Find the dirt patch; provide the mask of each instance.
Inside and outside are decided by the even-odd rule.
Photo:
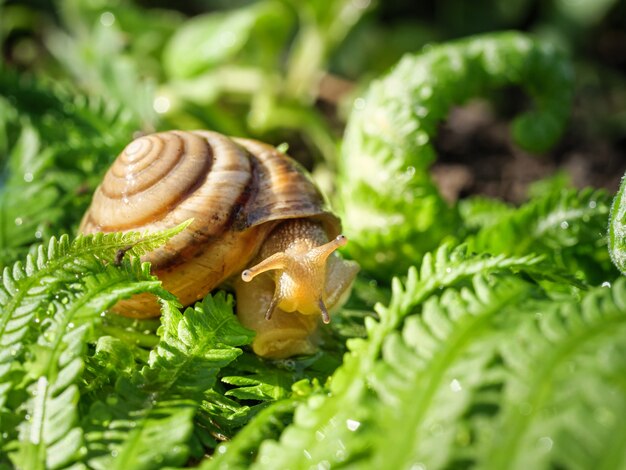
[[[497,117],[489,105],[483,101],[476,101],[464,107],[452,109],[446,122],[442,124],[435,142],[438,158],[432,169],[433,175],[440,187],[442,194],[449,200],[480,194],[519,204],[527,198],[527,190],[530,183],[550,176],[559,171],[565,171],[569,176],[573,185],[580,188],[588,186],[603,188],[615,193],[626,168],[626,156],[618,143],[591,139],[588,132],[580,131],[588,124],[574,117],[565,134],[554,150],[542,155],[533,155],[522,150],[512,142],[508,122]]]

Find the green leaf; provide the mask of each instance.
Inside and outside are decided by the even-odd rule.
[[[315,369],[316,362],[324,353],[319,353],[313,356],[274,361],[268,361],[251,354],[244,354],[226,370],[224,375],[221,379],[222,382],[234,386],[225,392],[225,395],[242,400],[274,401],[288,398],[292,393],[292,385],[302,379],[318,378],[323,383],[329,374],[324,370],[320,373]],[[230,373],[238,375],[226,375]]]
[[[254,43],[258,41],[272,49],[271,43],[284,36],[289,24],[287,12],[279,2],[265,1],[253,5],[225,12],[211,13],[197,16],[189,20],[180,28],[167,45],[164,54],[164,66],[169,76],[176,78],[189,78],[214,68],[231,60],[246,47],[262,51],[260,45]]]
[[[233,299],[220,292],[214,297],[208,295],[201,303],[197,303],[193,309],[189,308],[183,314],[166,304],[162,324],[158,332],[162,340],[151,353],[148,368],[143,371],[152,385],[160,384],[161,389],[170,390],[175,385],[177,391],[190,397],[190,391],[186,390],[187,384],[194,390],[203,390],[212,387],[216,379],[217,371],[237,358],[242,352],[237,346],[247,345],[253,340],[254,333],[242,327],[233,314]]]
[[[626,282],[621,278],[610,288],[599,288],[586,295],[582,302],[545,303],[539,306],[535,315],[524,315],[516,322],[509,323],[507,330],[516,340],[502,342],[500,346],[505,372],[501,394],[496,400],[501,411],[487,420],[475,416],[476,426],[480,422],[481,431],[478,435],[477,456],[486,468],[495,469],[504,466],[511,469],[534,468],[622,468],[626,462],[625,438],[621,417],[626,407],[624,374],[626,367]]]
[[[221,292],[213,297],[209,295],[201,302],[181,313],[173,302],[163,302],[162,325],[159,330],[160,342],[151,352],[148,364],[138,373],[120,377],[117,381],[114,393],[107,393],[91,405],[87,419],[87,444],[89,465],[96,468],[136,468],[140,469],[159,468],[165,465],[181,465],[189,453],[189,441],[193,428],[193,419],[205,397],[205,392],[215,385],[218,372],[241,354],[240,346],[251,342],[253,335],[239,324],[232,312],[233,300]]]
[[[223,382],[236,387],[226,392],[225,395],[234,397],[240,400],[255,400],[272,401],[288,397],[290,393],[290,387],[293,382],[291,375],[275,367],[271,368],[261,368],[254,373],[249,375],[227,376],[222,378]],[[242,368],[238,367],[238,372],[241,374],[246,371]]]
[[[111,336],[100,336],[97,340],[95,346],[95,354],[85,357],[85,370],[82,376],[83,380],[81,393],[83,394],[92,392],[96,393],[102,389],[113,385],[120,374],[127,375],[131,374],[134,370],[136,366],[135,359],[135,352],[133,346],[122,340]]]
[[[231,468],[247,468],[254,460],[261,445],[265,440],[277,437],[290,421],[296,407],[302,399],[293,398],[277,401],[261,411],[238,433],[234,440],[221,444],[217,449],[213,458],[205,461],[200,468],[204,470]]]
[[[609,198],[605,191],[589,189],[579,191],[574,189],[551,192],[540,198],[534,199],[517,209],[500,218],[497,222],[479,231],[472,246],[475,250],[512,255],[543,254],[553,266],[560,268],[591,284],[598,284],[614,278],[616,273],[610,264],[606,248],[606,222],[609,211]]]
[[[582,303],[572,297],[556,301],[537,286],[505,271],[476,274],[469,284],[451,287],[420,301],[420,283],[410,277],[405,290],[396,285],[391,306],[378,309],[384,326],[386,318],[404,316],[404,321],[382,337],[380,355],[365,359],[376,341],[380,327],[370,327],[370,339],[354,344],[343,365],[333,377],[330,396],[314,395],[296,409],[294,423],[288,426],[277,441],[264,441],[252,468],[308,468],[315,465],[372,468],[409,468],[417,465],[429,468],[588,468],[595,465],[605,468],[620,468],[626,460],[620,415],[626,406],[623,375],[626,370],[626,281],[620,279],[613,287],[595,289],[584,296]]]
[[[68,298],[81,294],[74,287],[74,283],[80,282],[85,275],[99,273],[104,269],[103,261],[114,263],[119,250],[126,250],[134,256],[138,256],[162,244],[185,228],[189,222],[185,222],[179,226],[169,230],[152,234],[125,233],[98,234],[78,237],[70,243],[68,236],[62,236],[59,240],[51,239],[47,246],[39,245],[33,253],[27,256],[24,264],[17,262],[10,268],[5,268],[0,279],[0,381],[4,382],[0,390],[0,408],[4,405],[12,387],[20,382],[19,374],[10,381],[5,381],[17,366],[15,360],[24,353],[24,347],[33,340],[26,341],[27,335],[39,327],[38,323],[46,317],[50,302],[55,306],[60,298]],[[98,314],[108,307],[98,304],[90,304],[90,308],[96,309]],[[154,289],[153,284],[149,283],[144,287]]]
[[[84,278],[82,292],[77,295],[68,295],[51,303],[50,325],[43,330],[36,345],[32,345],[28,361],[25,365],[27,379],[31,384],[28,388],[30,398],[24,405],[29,418],[20,425],[20,449],[10,457],[18,467],[37,469],[63,467],[80,459],[84,452],[82,430],[78,425],[77,405],[79,398],[78,380],[84,366],[83,357],[86,351],[86,344],[94,324],[100,317],[100,313],[122,299],[141,292],[150,292],[165,296],[170,296],[160,287],[160,283],[151,276],[147,264],[142,267],[137,260],[123,269],[110,265],[100,273]]]

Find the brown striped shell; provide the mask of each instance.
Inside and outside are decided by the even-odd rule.
[[[254,140],[231,138],[211,131],[170,131],[140,137],[129,144],[113,163],[94,195],[93,200],[80,225],[81,233],[124,231],[157,231],[173,227],[191,218],[193,222],[187,229],[173,238],[163,247],[145,255],[142,259],[151,262],[153,271],[163,282],[164,287],[179,297],[183,304],[188,304],[200,298],[234,274],[240,272],[255,255],[269,231],[281,220],[295,218],[313,218],[322,223],[329,237],[334,237],[340,233],[340,220],[327,210],[323,198],[304,170],[294,161],[271,146]],[[147,295],[135,297],[116,307],[124,315],[146,317],[160,314],[156,301]]]

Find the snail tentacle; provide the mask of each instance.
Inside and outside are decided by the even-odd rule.
[[[330,316],[328,311],[321,297],[318,301],[318,305],[322,314],[322,320],[324,324],[326,324],[330,323]]]
[[[278,290],[274,290],[273,296],[264,316],[265,320],[271,320],[273,314],[280,300],[280,296],[278,295],[277,294]]]
[[[309,251],[307,255],[310,259],[317,263],[325,263],[328,257],[335,251],[339,248],[346,245],[348,240],[344,235],[338,235],[336,238],[325,244],[315,248]]]
[[[290,261],[289,257],[286,253],[278,252],[260,262],[256,265],[241,272],[242,281],[248,282],[252,281],[256,276],[267,271],[285,269]]]

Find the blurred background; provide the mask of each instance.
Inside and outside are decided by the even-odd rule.
[[[191,1],[69,0],[0,0],[0,218],[0,244],[5,260],[44,236],[73,230],[106,166],[134,135],[166,129],[210,128],[231,135],[255,137],[276,144],[287,143],[290,153],[312,171],[322,187],[332,195],[338,150],[349,110],[369,81],[389,69],[406,52],[417,52],[432,44],[483,32],[515,29],[529,32],[556,44],[572,56],[576,71],[576,95],[570,126],[560,144],[546,155],[532,156],[513,146],[506,126],[511,117],[531,103],[517,90],[508,88],[454,110],[440,129],[436,145],[440,157],[432,170],[445,196],[451,200],[471,194],[484,194],[517,203],[527,198],[529,182],[549,176],[562,185],[605,187],[614,191],[626,167],[626,0],[449,0],[262,0],[258,1],[196,0]]]

